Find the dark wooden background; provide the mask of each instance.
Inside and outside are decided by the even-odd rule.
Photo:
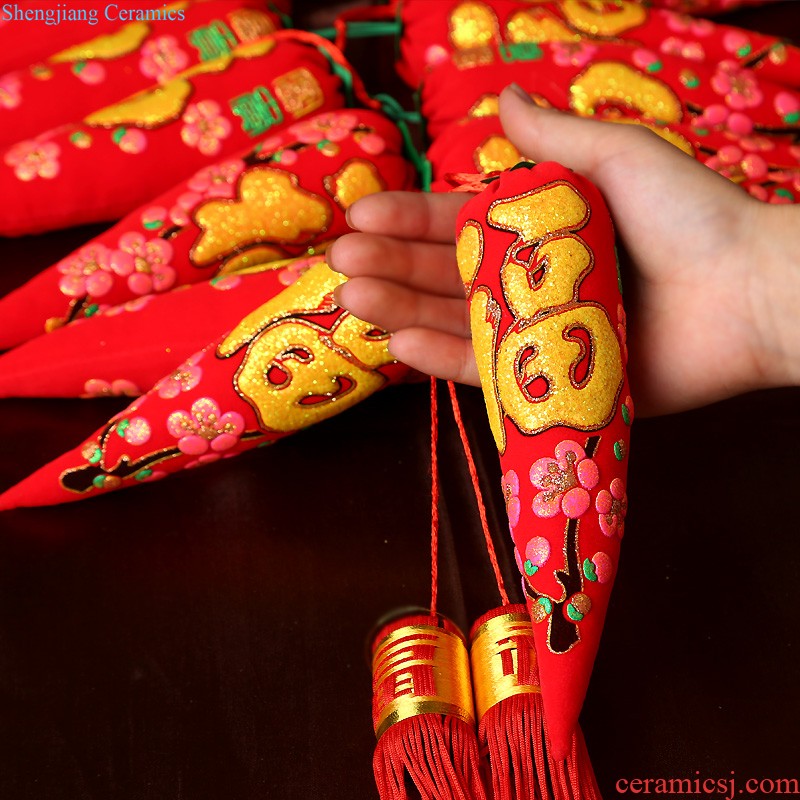
[[[5,800],[219,800],[376,797],[371,772],[370,674],[365,655],[369,631],[384,612],[429,598],[428,386],[392,388],[341,417],[265,449],[156,484],[61,507],[0,514],[0,799]],[[601,787],[609,799],[619,778],[738,778],[800,778],[799,487],[800,389],[762,392],[682,415],[635,422],[630,467],[630,509],[620,571],[582,721]],[[496,601],[456,430],[445,418],[441,446],[443,489],[442,609],[464,627]],[[114,400],[4,400],[0,402],[0,489],[6,488],[87,435],[125,404]],[[100,230],[83,228],[32,238],[0,241],[0,291],[8,291]],[[490,514],[502,532],[497,462],[479,394],[463,389],[465,412],[489,495]],[[786,2],[726,18],[753,28],[800,38],[800,3]],[[356,49],[354,57],[374,79],[391,63],[391,44]],[[300,12],[320,24],[322,3],[306,3]]]

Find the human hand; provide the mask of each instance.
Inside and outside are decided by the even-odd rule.
[[[604,194],[630,267],[625,277],[631,379],[639,410],[650,414],[683,410],[756,388],[800,382],[800,334],[794,320],[800,297],[797,258],[800,247],[800,208],[764,205],[641,126],[598,122],[535,107],[520,90],[510,87],[501,94],[500,113],[505,133],[522,154],[537,161],[555,160],[590,178]],[[349,212],[350,225],[363,232],[343,236],[330,251],[332,266],[352,279],[337,290],[337,301],[354,314],[394,333],[389,348],[395,357],[421,371],[475,385],[479,384],[471,345],[467,307],[455,259],[455,219],[468,195],[392,193],[375,194],[356,203]]]

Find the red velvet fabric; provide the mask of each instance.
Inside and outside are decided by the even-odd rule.
[[[274,132],[312,113],[344,105],[340,82],[323,51],[328,45],[306,34],[284,31],[238,47],[233,56],[206,63],[195,75],[180,78],[87,116],[83,121],[65,125],[0,151],[0,235],[22,235],[81,223],[117,219],[200,168],[241,149],[266,132]]]
[[[490,422],[500,454],[509,523],[533,625],[545,715],[553,758],[562,759],[568,754],[596,654],[617,565],[627,506],[626,483],[629,430],[633,409],[624,368],[627,360],[626,337],[611,219],[599,191],[588,181],[553,162],[507,171],[463,207],[457,223],[459,269],[469,297],[473,341]]]
[[[611,40],[686,59],[687,64],[704,63],[713,68],[719,61],[730,60],[754,71],[758,76],[795,87],[800,86],[800,50],[774,37],[700,19],[693,19],[670,10],[651,8],[631,0],[608,4],[602,9],[579,0],[563,0],[533,4],[519,0],[449,0],[432,4],[427,0],[399,0],[395,4],[403,24],[398,69],[408,83],[416,88],[428,71],[449,58],[469,58],[486,45],[556,42],[561,60],[569,60],[579,42],[586,46]]]
[[[124,24],[102,37],[87,36],[86,40],[58,52],[54,50],[48,58],[0,77],[0,147],[31,138],[59,125],[71,122],[155,84],[162,84],[202,63],[230,53],[238,45],[270,33],[281,27],[280,17],[267,9],[263,0],[211,0],[207,2],[190,4],[183,12],[183,19]],[[21,34],[23,22],[8,25]],[[87,25],[80,28],[84,35],[93,33],[93,29]]]
[[[583,115],[603,115],[611,112],[668,124],[702,118],[710,110],[718,110],[723,122],[735,132],[763,128],[775,133],[796,134],[800,129],[800,93],[765,80],[729,61],[722,62],[713,69],[703,63],[691,64],[680,58],[629,45],[611,43],[583,44],[568,58],[563,58],[559,43],[495,48],[490,46],[478,56],[443,63],[428,75],[422,87],[422,108],[432,138],[436,137],[446,124],[462,118],[483,95],[498,93],[512,81],[556,108],[570,108]]]
[[[649,122],[643,124],[711,168],[738,184],[756,198],[773,203],[791,203],[800,199],[800,147],[793,144],[793,136],[782,134],[775,135],[757,130],[749,135],[735,135],[723,123],[703,129],[698,125],[681,123],[662,126]],[[447,191],[477,173],[484,175],[514,166],[523,156],[506,138],[497,115],[464,118],[447,126],[433,143],[428,152],[434,178],[432,185],[433,191]]]
[[[0,495],[0,510],[23,506],[38,506],[69,502],[158,479],[260,446],[345,410],[408,372],[408,368],[395,363],[386,348],[387,334],[351,316],[333,302],[331,293],[345,278],[329,269],[320,257],[312,257],[296,267],[297,280],[261,306],[254,297],[252,309],[229,333],[222,333],[78,446],[60,456]]]
[[[152,293],[159,293],[267,261],[298,255],[349,230],[345,217],[346,208],[360,195],[386,189],[409,189],[413,186],[414,171],[401,155],[402,145],[399,131],[383,114],[367,109],[345,109],[310,116],[276,133],[269,131],[254,145],[198,171],[195,175],[133,211],[120,222],[0,300],[0,349],[8,348],[68,322]],[[44,366],[49,361],[45,342],[37,360]],[[147,330],[148,340],[160,336],[158,327]],[[197,348],[208,340],[200,339]]]

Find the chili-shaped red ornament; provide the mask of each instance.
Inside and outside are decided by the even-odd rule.
[[[627,356],[625,325],[611,219],[601,195],[589,181],[554,162],[536,165],[525,164],[501,174],[462,208],[457,227],[459,269],[469,297],[472,337],[491,427],[500,455],[508,517],[533,626],[550,758],[566,759],[573,750],[577,723],[596,654],[617,565],[627,506],[626,483],[629,427],[634,413],[624,368]]]

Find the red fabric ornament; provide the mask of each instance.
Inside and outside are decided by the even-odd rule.
[[[6,348],[71,321],[150,293],[162,292],[254,264],[301,254],[348,231],[345,210],[362,195],[386,189],[411,189],[414,171],[401,155],[402,145],[399,130],[382,114],[368,109],[346,109],[309,116],[277,133],[268,132],[256,145],[205,168],[174,188],[132,212],[120,222],[0,301],[0,348]]]
[[[158,295],[146,295],[117,306],[113,306],[44,335],[39,336],[0,356],[0,397],[90,397],[120,395],[140,396],[179,363],[185,361],[224,331],[234,327],[252,308],[256,301],[265,302],[290,285],[307,266],[307,258],[261,265],[259,273],[228,274]],[[182,379],[180,369],[166,383],[170,392]]]
[[[578,718],[598,646],[610,592],[617,566],[627,504],[625,488],[629,429],[633,409],[624,368],[627,357],[625,327],[615,256],[613,227],[602,197],[592,184],[559,165],[548,163],[507,171],[464,206],[459,216],[457,252],[460,272],[469,297],[473,341],[490,423],[500,454],[509,521],[533,626],[551,758],[562,760],[571,752]]]
[[[282,31],[236,48],[233,55],[200,65],[191,77],[184,76],[89,115],[80,123],[67,125],[0,151],[0,235],[21,235],[77,224],[118,218],[195,171],[226,155],[240,150],[268,131],[273,132],[313,113],[342,106],[341,82],[331,68],[347,69],[327,42],[304,32]]]
[[[760,200],[776,203],[796,202],[800,197],[800,147],[794,144],[792,136],[753,129],[749,134],[734,135],[723,121],[715,126],[700,128],[706,122],[693,118],[690,124],[676,122],[666,126],[632,119],[611,117],[609,121],[644,125],[677,147],[734,182]],[[427,152],[434,179],[432,186],[433,191],[446,191],[474,178],[476,174],[484,176],[512,167],[522,159],[522,155],[505,136],[496,113],[496,97],[484,97],[478,112],[481,116],[471,116],[446,126]]]
[[[710,15],[727,12],[743,6],[752,6],[767,5],[778,0],[649,0],[650,4],[656,7],[661,7],[691,14]]]
[[[557,43],[528,44],[497,48],[488,46],[479,57],[445,62],[429,73],[422,88],[422,109],[432,138],[436,138],[446,125],[478,110],[483,99],[495,96],[506,86],[514,81],[540,102],[562,109],[571,109],[581,115],[603,117],[609,113],[669,125],[694,120],[694,124],[721,125],[735,133],[762,128],[778,134],[793,135],[800,131],[800,93],[760,78],[751,70],[743,69],[731,61],[723,61],[713,69],[702,63],[690,64],[683,59],[624,44],[596,43],[579,58],[562,61]]]
[[[519,0],[449,0],[432,6],[428,0],[399,0],[395,3],[403,23],[398,72],[412,87],[418,86],[428,72],[449,59],[472,61],[492,58],[486,47],[521,45],[525,43],[550,44],[558,61],[585,63],[593,47],[610,39],[685,59],[687,68],[694,63],[705,63],[711,68],[721,61],[731,61],[743,68],[753,69],[760,77],[797,88],[800,84],[800,49],[774,37],[708,21],[691,19],[671,11],[650,8],[633,0],[624,0],[601,7],[577,0],[562,0],[533,4]]]
[[[163,84],[207,61],[230,54],[235,47],[275,31],[281,26],[279,16],[267,10],[263,0],[210,0],[192,4],[182,10],[180,19],[123,24],[113,31],[50,54],[46,60],[0,77],[0,115],[0,147],[34,137],[42,132],[82,117],[156,84]],[[84,33],[93,29],[86,27]]]
[[[22,2],[8,10],[0,9],[0,74],[26,67],[40,61],[44,61],[63,50],[117,30],[126,25],[142,22],[150,24],[165,20],[173,24],[180,22],[180,13],[211,0],[185,0],[179,4],[155,8],[150,0],[129,0],[123,5],[110,5],[100,0],[86,0],[76,9],[61,0],[38,0],[34,8],[26,8]],[[271,13],[286,14],[291,13],[291,0],[262,0],[261,7]]]
[[[386,348],[388,334],[338,308],[332,298],[333,289],[345,280],[317,258],[311,258],[307,269],[292,285],[247,315],[231,330],[188,359],[170,375],[83,442],[0,495],[0,509],[68,502],[157,479],[263,445],[343,411],[409,371],[395,362]]]

